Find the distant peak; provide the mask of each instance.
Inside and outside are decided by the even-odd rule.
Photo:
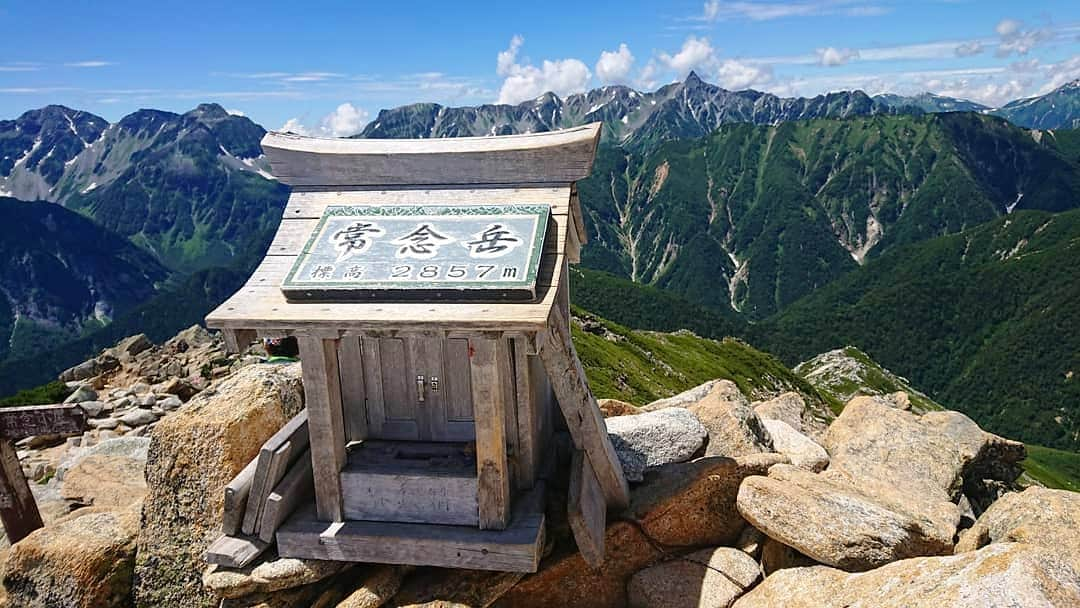
[[[703,82],[696,72],[697,71],[691,70],[685,79],[684,83],[688,85],[695,86],[702,84]]]
[[[202,103],[193,110],[188,113],[189,114],[201,118],[227,118],[229,115],[227,111],[220,105],[216,103]]]

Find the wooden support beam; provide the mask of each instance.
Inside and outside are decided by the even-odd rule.
[[[309,429],[318,518],[324,521],[343,521],[343,511],[340,472],[345,462],[345,439],[336,341],[302,335],[298,340],[302,368]]]
[[[0,520],[3,524],[9,542],[13,544],[24,538],[35,530],[42,527],[43,523],[34,498],[20,465],[12,440],[0,438]]]
[[[222,533],[227,536],[234,536],[240,533],[247,502],[258,465],[258,457],[255,457],[224,489],[224,503],[222,527]]]
[[[532,487],[537,477],[537,463],[539,459],[541,444],[541,428],[538,404],[532,396],[532,384],[534,380],[531,376],[528,353],[529,349],[527,340],[521,336],[512,338],[514,370],[513,375],[517,416],[517,446],[518,482],[517,487],[527,489]]]
[[[310,450],[306,450],[295,462],[284,477],[267,497],[260,523],[258,536],[260,540],[269,543],[273,543],[276,532],[284,521],[302,504],[306,502],[313,496],[314,490],[313,474]]]
[[[606,430],[606,426],[596,401],[590,389],[583,369],[571,340],[568,318],[564,316],[561,307],[554,306],[550,314],[547,335],[539,351],[576,448],[586,453],[595,471],[609,508],[618,509],[625,508],[629,503],[629,487]]]
[[[506,407],[500,359],[507,356],[505,339],[471,339],[469,343],[471,355],[471,380],[475,425],[480,529],[504,529],[509,521],[510,509],[509,475],[505,431]]]
[[[604,542],[606,527],[606,511],[605,500],[593,469],[586,454],[580,450],[574,450],[568,494],[568,520],[579,550],[586,562],[595,569],[600,567],[604,560]]]
[[[267,497],[284,475],[290,463],[294,460],[307,448],[309,441],[308,411],[304,410],[288,422],[264,443],[255,459],[256,467],[247,501],[242,527],[243,533],[248,535],[257,534],[259,521]]]

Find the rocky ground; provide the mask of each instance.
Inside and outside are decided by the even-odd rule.
[[[752,403],[732,382],[721,379],[650,405],[601,400],[609,430],[633,490],[627,510],[608,514],[605,563],[591,570],[576,549],[565,520],[565,479],[558,475],[549,485],[549,537],[540,571],[531,575],[284,559],[270,552],[243,571],[204,566],[201,553],[218,534],[224,485],[252,459],[262,442],[303,407],[298,365],[252,365],[253,355],[227,357],[219,338],[194,327],[158,347],[137,336],[64,374],[81,386],[72,397],[91,413],[94,428],[77,438],[33,438],[20,446],[24,466],[31,478],[48,525],[2,553],[4,601],[9,606],[359,607],[398,606],[873,607],[1080,607],[1080,494],[1016,485],[1025,446],[985,432],[959,412],[916,412],[907,393],[852,398],[839,416],[809,408],[795,392]]]

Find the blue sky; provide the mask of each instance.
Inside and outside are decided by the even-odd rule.
[[[272,129],[284,127],[324,136],[354,133],[380,109],[418,101],[459,105],[525,101],[549,89],[564,95],[615,82],[649,90],[695,70],[705,79],[731,89],[753,88],[787,96],[859,88],[871,93],[931,91],[996,105],[1017,97],[1041,94],[1080,76],[1080,2],[927,0],[810,0],[650,2],[410,2],[230,2],[0,2],[0,118],[12,118],[28,109],[56,103],[91,111],[113,121],[136,109],[147,107],[183,112],[202,102],[215,101]]]

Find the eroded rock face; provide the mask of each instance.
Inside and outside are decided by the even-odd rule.
[[[815,472],[823,471],[829,465],[829,457],[825,449],[803,434],[794,429],[784,421],[779,420],[763,419],[762,422],[769,434],[773,442],[774,450],[788,457],[793,465]]]
[[[130,606],[135,552],[135,540],[139,527],[140,504],[123,511],[114,511],[101,508],[84,508],[32,533],[11,548],[5,565],[3,583],[8,595],[8,605],[13,607],[34,608],[74,607],[85,608]]]
[[[617,416],[606,420],[607,431],[628,481],[640,483],[646,470],[660,465],[686,461],[702,448],[707,437],[707,430],[690,411],[682,408],[669,408],[662,410],[634,415]]]
[[[735,608],[968,608],[1066,608],[1080,605],[1080,578],[1066,562],[1046,549],[1032,545],[1006,543],[992,545],[977,551],[954,556],[914,558],[896,562],[868,572],[853,574],[824,566],[785,569],[772,574],[734,604]]]
[[[527,575],[494,604],[507,607],[554,606],[622,607],[628,605],[627,584],[632,575],[664,557],[658,546],[685,548],[710,547],[735,543],[746,524],[735,508],[735,498],[740,482],[750,475],[760,475],[785,458],[776,454],[757,454],[736,459],[715,457],[706,457],[691,462],[665,465],[647,473],[643,484],[633,490],[629,509],[617,517],[610,513],[605,537],[606,558],[600,570],[592,570],[576,551],[564,550],[544,560],[538,573]]]
[[[941,536],[931,523],[900,511],[852,488],[832,482],[823,476],[788,465],[777,465],[770,470],[768,477],[749,477],[742,483],[737,500],[738,510],[748,522],[771,538],[795,549],[818,562],[851,571],[868,570],[896,560],[909,557],[950,553],[952,548],[952,535]]]
[[[1080,573],[1080,493],[1035,487],[1031,487],[1020,493],[1008,494],[991,505],[978,519],[972,528],[964,533],[955,549],[956,554],[976,550],[991,543],[1016,542],[1040,545],[1069,561],[1076,572]]]
[[[702,550],[669,560],[642,570],[632,577],[628,589],[630,608],[696,608],[700,606],[728,606],[747,591],[761,577],[755,560],[738,549],[719,547]]]
[[[209,391],[198,394],[183,408],[159,421],[152,431],[146,473],[149,490],[144,509],[144,527],[139,534],[135,595],[138,606],[182,606],[215,608],[219,601],[201,586],[202,553],[220,532],[224,487],[257,453],[263,443],[286,422],[302,410],[303,400],[299,364],[284,365],[255,365],[244,368]]]
[[[963,512],[957,505],[965,488],[965,479],[972,479],[972,486],[985,487],[985,479],[993,474],[1016,477],[1009,469],[1025,455],[1024,445],[984,432],[965,415],[955,412],[936,411],[920,415],[894,408],[880,397],[858,397],[851,400],[827,432],[825,446],[830,455],[830,466],[824,474],[832,481],[849,485],[888,504],[894,508],[931,521],[941,530],[940,535],[954,535]]]
[[[599,399],[597,402],[602,414],[606,418],[639,414],[643,412],[644,410],[624,401],[613,399]]]
[[[705,451],[706,456],[723,456],[734,457],[757,453],[773,452],[772,441],[760,419],[754,412],[749,402],[733,382],[726,380],[721,380],[714,383],[710,391],[699,401],[686,407],[695,414],[708,431],[709,441]]]
[[[769,400],[753,403],[754,412],[763,420],[779,420],[785,422],[797,431],[810,437],[817,442],[821,442],[829,424],[836,416],[825,407],[815,411],[808,407],[804,398],[797,393],[788,392]]]

